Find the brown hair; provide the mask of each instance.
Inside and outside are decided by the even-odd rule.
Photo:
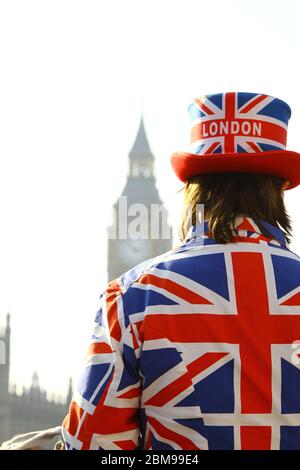
[[[286,210],[281,192],[282,185],[284,180],[274,176],[255,173],[207,173],[194,176],[188,180],[184,189],[184,210],[179,231],[181,241],[186,237],[188,228],[186,208],[189,208],[190,223],[194,225],[197,220],[197,204],[203,204],[205,218],[208,222],[208,229],[212,238],[218,243],[229,243],[233,237],[232,225],[236,216],[244,215],[251,217],[259,228],[262,234],[270,238],[274,238],[262,224],[261,219],[277,227],[279,223],[285,234],[286,242],[290,242],[292,228],[290,218]]]

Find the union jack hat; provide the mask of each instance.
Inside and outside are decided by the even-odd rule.
[[[286,149],[288,121],[291,115],[291,109],[287,103],[275,97],[263,94],[239,92],[222,93],[206,95],[199,98],[195,98],[188,108],[191,121],[191,145],[189,151],[174,153],[171,157],[171,164],[176,174],[181,181],[185,182],[192,176],[203,173],[224,172],[237,172],[264,173],[280,177],[290,182],[288,190],[300,184],[300,154]]]

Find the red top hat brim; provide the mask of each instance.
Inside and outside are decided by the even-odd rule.
[[[276,176],[290,182],[288,189],[292,189],[300,184],[300,154],[296,152],[284,150],[272,151],[253,153],[204,154],[194,154],[186,152],[175,152],[171,157],[171,164],[175,173],[180,180],[185,182],[191,177],[200,174],[208,173],[231,172],[261,173]]]

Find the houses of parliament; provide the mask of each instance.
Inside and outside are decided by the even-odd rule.
[[[6,324],[2,332],[0,328],[0,344],[5,345],[5,361],[0,356],[0,443],[10,438],[14,435],[35,430],[41,430],[59,425],[67,413],[69,403],[72,397],[72,384],[66,376],[66,389],[67,395],[64,403],[59,403],[47,399],[46,392],[40,388],[37,374],[33,374],[31,387],[23,390],[22,394],[17,394],[14,386],[10,382],[10,341],[12,333],[10,326],[10,314],[6,318]],[[129,154],[127,179],[121,197],[126,197],[128,206],[137,203],[145,205],[149,209],[154,204],[158,204],[162,211],[166,212],[156,186],[154,167],[155,158],[151,151],[142,118],[140,124],[134,144]],[[168,226],[170,235],[167,239],[162,237],[130,240],[108,237],[108,280],[114,279],[143,260],[154,257],[171,249],[172,239],[171,227]],[[114,214],[118,216],[119,199],[114,205]],[[120,223],[120,217],[116,216],[113,225]],[[118,228],[113,226],[107,229],[112,230]]]

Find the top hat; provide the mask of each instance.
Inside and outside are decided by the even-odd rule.
[[[242,92],[223,93],[206,95],[199,98],[195,98],[188,108],[191,121],[191,144],[190,151],[176,152],[171,157],[171,164],[176,174],[181,181],[185,182],[192,176],[205,173],[228,172],[241,172],[270,174],[289,181],[288,190],[300,184],[300,154],[286,149],[288,121],[291,115],[291,110],[288,104],[277,98],[268,95]]]

